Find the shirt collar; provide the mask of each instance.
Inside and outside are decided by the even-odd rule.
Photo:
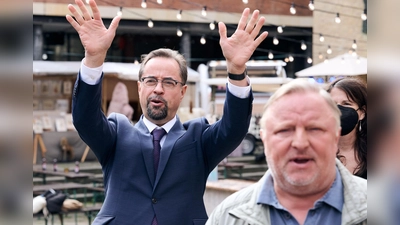
[[[321,204],[322,201],[327,204],[341,212],[344,202],[343,186],[341,176],[339,172],[338,168],[336,168],[336,177],[331,187],[328,191],[322,198],[315,202],[314,208],[318,208]],[[267,171],[264,184],[262,184],[260,195],[259,195],[257,200],[257,204],[264,204],[272,206],[278,209],[282,209],[287,211],[279,202],[276,196],[274,188],[274,183],[272,175],[270,171]]]
[[[167,135],[177,120],[176,116],[175,115],[172,119],[162,126],[161,127],[166,131]],[[150,133],[151,133],[155,128],[160,127],[150,121],[144,116],[143,117],[143,121],[145,125],[148,129]]]

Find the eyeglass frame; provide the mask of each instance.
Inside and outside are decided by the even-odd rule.
[[[148,77],[143,77],[140,79],[140,83],[141,81],[145,86],[146,87],[151,87],[155,88],[158,84],[160,81],[161,83],[163,88],[165,88],[164,85],[165,83],[162,82],[166,81],[171,81],[175,83],[175,85],[169,89],[172,89],[176,87],[178,83],[182,85],[182,86],[186,85],[185,83],[177,81],[177,80],[170,78],[166,78],[161,80],[151,76],[146,76]],[[156,84],[153,86],[149,86],[143,81],[148,78],[152,79],[157,80],[157,84]],[[167,89],[169,88],[168,86]]]

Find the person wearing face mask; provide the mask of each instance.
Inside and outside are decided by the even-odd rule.
[[[367,87],[365,82],[359,79],[351,77],[347,77],[345,78],[341,78],[334,81],[330,84],[327,91],[329,92],[341,111],[341,128],[342,126],[341,135],[339,142],[338,157],[345,166],[355,175],[367,179]]]

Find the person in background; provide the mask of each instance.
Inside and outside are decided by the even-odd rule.
[[[121,16],[115,16],[108,29],[103,24],[99,10],[94,0],[89,0],[89,5],[93,13],[92,17],[82,0],[75,0],[81,13],[72,5],[67,5],[71,14],[65,17],[78,33],[86,52],[73,90],[72,111],[74,124],[80,136],[93,151],[101,164],[104,176],[105,198],[103,206],[92,224],[123,225],[196,225],[205,224],[207,217],[203,197],[209,173],[240,144],[248,130],[252,108],[252,95],[250,81],[246,73],[246,64],[259,44],[266,38],[267,32],[259,33],[265,21],[257,9],[250,16],[250,9],[244,9],[236,31],[228,38],[225,23],[219,22],[220,43],[223,54],[227,62],[227,90],[223,118],[210,126],[205,118],[195,119],[182,124],[176,114],[187,89],[187,66],[184,57],[176,51],[164,48],[151,51],[142,61],[139,73],[138,90],[140,104],[143,114],[134,126],[125,115],[113,113],[106,117],[101,108],[101,98],[102,66],[109,48],[114,38]]]
[[[367,87],[365,82],[357,78],[349,77],[344,78],[340,78],[332,82],[329,86],[327,91],[329,92],[341,111],[341,128],[342,126],[341,136],[339,140],[338,157],[346,167],[354,174],[363,178],[367,179]]]
[[[260,123],[261,127],[260,133],[269,169],[261,179],[256,183],[231,195],[215,208],[206,224],[211,225],[242,225],[246,224],[269,225],[291,224],[310,225],[322,224],[343,225],[356,225],[367,224],[367,181],[354,175],[337,159],[336,154],[341,131],[340,122],[340,112],[337,106],[328,93],[315,83],[300,79],[296,79],[279,88],[271,97],[266,104]]]

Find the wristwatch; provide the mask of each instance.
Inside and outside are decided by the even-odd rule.
[[[229,79],[234,80],[241,80],[245,79],[245,78],[247,75],[247,69],[245,69],[245,71],[241,74],[232,74],[228,72],[228,75]]]

